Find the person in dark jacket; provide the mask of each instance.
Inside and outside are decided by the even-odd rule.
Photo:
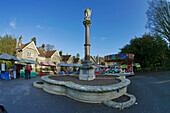
[[[29,76],[29,66],[30,65],[26,64],[25,71],[25,79],[27,80]]]

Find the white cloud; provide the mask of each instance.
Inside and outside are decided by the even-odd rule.
[[[9,26],[11,26],[14,30],[16,27],[16,18],[14,18],[9,22]]]
[[[101,40],[106,40],[106,37],[101,37]]]
[[[42,29],[44,28],[40,25],[37,25],[36,28],[38,29]]]

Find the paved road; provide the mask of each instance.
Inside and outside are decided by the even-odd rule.
[[[130,108],[122,110],[117,110],[104,106],[106,105],[100,104],[91,104],[79,102],[64,96],[55,95],[45,92],[41,89],[35,88],[32,85],[33,82],[40,79],[39,77],[35,78],[33,78],[30,80],[24,80],[23,78],[14,80],[7,81],[5,80],[0,80],[0,103],[5,105],[9,113],[170,113],[170,72],[166,72],[168,73],[150,74],[143,74],[137,75],[128,78],[131,80],[131,84],[128,87],[128,93],[135,95],[137,99],[138,104],[133,106]]]

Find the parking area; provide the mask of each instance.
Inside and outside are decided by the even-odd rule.
[[[118,112],[125,113],[169,113],[170,111],[169,107],[170,105],[170,72],[162,72],[160,73],[141,73],[134,76],[130,77],[131,83],[128,87],[128,93],[135,95],[137,99],[137,104],[133,106],[130,108],[122,110],[117,110],[110,108],[107,107],[102,104],[92,104],[79,102],[67,97],[63,96],[50,94],[46,92],[41,89],[35,88],[31,85],[34,81],[41,80],[40,77],[32,78],[33,79],[26,80],[23,78],[8,81],[4,80],[0,80],[0,104],[4,104],[6,108],[9,113],[105,113],[120,113]]]

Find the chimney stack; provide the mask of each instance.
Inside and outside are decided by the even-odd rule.
[[[60,56],[62,56],[62,51],[59,52]]]
[[[19,46],[21,46],[22,42],[22,34],[19,39]]]
[[[75,56],[73,56],[73,59],[75,59]]]
[[[42,44],[42,48],[44,52],[45,50],[45,44]]]

